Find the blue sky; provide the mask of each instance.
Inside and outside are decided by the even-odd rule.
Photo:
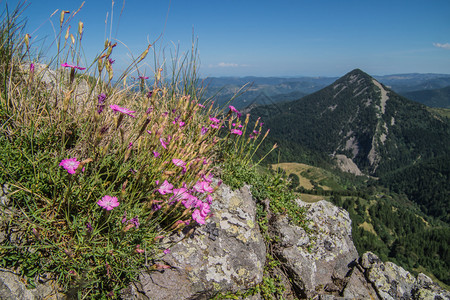
[[[341,76],[355,68],[359,68],[372,75],[381,75],[403,73],[450,73],[450,0],[376,0],[307,0],[184,0],[160,1],[115,0],[111,36],[119,40],[119,46],[114,50],[115,66],[117,70],[123,69],[130,60],[130,52],[137,57],[146,47],[148,41],[153,42],[162,34],[162,38],[155,44],[159,62],[164,61],[160,51],[165,48],[166,58],[178,45],[181,53],[190,49],[193,35],[198,39],[198,50],[200,61],[200,73],[204,76]],[[83,46],[86,56],[90,60],[103,49],[104,39],[110,35],[110,21],[105,29],[105,15],[111,16],[112,0],[87,0],[72,24],[72,33],[76,32],[78,19],[85,23]],[[35,41],[47,36],[47,43],[55,38],[50,21],[58,28],[60,10],[76,11],[83,1],[77,0],[28,0],[29,5],[24,14],[28,19],[27,30]],[[150,56],[145,62],[150,70],[153,60]],[[6,1],[11,8],[18,1]],[[49,17],[56,9],[60,9],[51,19]],[[2,10],[6,0],[1,0]],[[141,71],[147,72],[145,64]]]

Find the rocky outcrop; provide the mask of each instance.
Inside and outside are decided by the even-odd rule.
[[[450,292],[444,290],[432,281],[429,277],[422,273],[415,277],[401,267],[391,262],[383,262],[374,254],[370,252],[365,252],[361,258],[358,266],[364,270],[365,279],[372,285],[381,299],[450,299]]]
[[[343,287],[343,281],[350,269],[350,265],[358,259],[358,254],[351,237],[351,221],[348,213],[344,210],[335,206],[329,202],[323,200],[310,204],[298,200],[298,205],[307,207],[307,216],[311,221],[310,227],[312,234],[308,235],[302,228],[289,224],[287,217],[277,217],[273,225],[274,235],[279,237],[276,253],[279,259],[286,268],[297,290],[301,290],[304,296],[310,298],[322,292],[339,292]]]
[[[442,289],[423,273],[415,277],[400,267],[390,262],[383,262],[374,254],[368,251],[359,258],[351,238],[351,221],[347,212],[324,200],[313,203],[307,203],[297,200],[298,205],[307,207],[307,217],[311,220],[309,227],[311,232],[306,233],[303,228],[293,225],[286,215],[273,216],[270,221],[269,232],[272,238],[271,253],[281,262],[276,272],[282,272],[283,281],[290,289],[287,299],[299,298],[306,299],[450,299],[450,293]],[[256,221],[256,204],[247,185],[235,192],[225,185],[221,185],[215,195],[215,200],[212,205],[213,216],[209,218],[204,226],[187,228],[187,230],[165,238],[162,243],[168,247],[166,254],[156,259],[154,263],[161,267],[151,271],[144,269],[139,276],[139,280],[121,293],[121,299],[209,299],[218,294],[241,294],[262,282],[267,250]],[[53,281],[36,277],[36,288],[28,289],[25,282],[21,277],[10,270],[0,270],[0,299],[64,299]],[[3,207],[8,203],[6,187],[1,187],[0,199]],[[245,299],[257,300],[263,298],[257,293]],[[3,218],[7,217],[3,209]]]
[[[170,268],[160,272],[142,272],[139,278],[140,282],[133,289],[139,291],[140,297],[136,297],[136,293],[128,299],[208,299],[218,293],[233,293],[251,288],[262,281],[266,250],[265,245],[256,221],[256,205],[247,186],[233,192],[229,187],[222,185],[216,195],[218,195],[212,205],[214,216],[207,220],[207,225],[197,228],[189,238],[185,238],[184,233],[163,241],[169,244],[175,242],[170,248],[170,253],[161,258]]]

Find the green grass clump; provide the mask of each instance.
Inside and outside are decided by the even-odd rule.
[[[225,162],[222,166],[222,179],[228,185],[234,188],[240,188],[245,183],[251,184],[252,196],[257,200],[258,216],[258,221],[263,233],[267,227],[268,220],[266,214],[265,201],[268,200],[270,212],[275,215],[284,214],[288,215],[292,223],[303,228],[308,232],[309,230],[307,225],[306,212],[304,208],[299,206],[295,200],[297,198],[296,194],[289,189],[290,182],[284,178],[281,173],[277,174],[265,173],[258,172],[256,168],[249,168],[238,160],[230,159]]]
[[[54,40],[57,53],[47,64],[35,57],[29,35],[18,36],[20,9],[15,18],[3,17],[1,31],[2,41],[16,41],[3,49],[0,58],[3,70],[19,70],[3,72],[0,105],[0,184],[9,186],[8,203],[4,203],[0,225],[5,234],[0,247],[0,260],[2,267],[12,268],[27,278],[31,287],[37,275],[51,274],[69,296],[84,298],[114,297],[136,277],[140,269],[158,270],[160,264],[155,263],[171,245],[166,243],[168,236],[174,232],[202,225],[210,215],[210,205],[215,187],[211,180],[219,168],[233,160],[250,169],[252,157],[262,141],[260,126],[247,133],[248,117],[244,120],[232,106],[223,111],[213,107],[212,103],[201,99],[202,89],[197,76],[195,51],[179,59],[175,56],[172,74],[166,75],[160,65],[155,65],[153,74],[144,77],[139,70],[153,46],[148,46],[114,82],[114,43],[107,40],[101,53],[89,64],[83,58],[82,37],[84,29],[82,21],[72,33],[70,22],[78,12],[61,11],[59,33]]]

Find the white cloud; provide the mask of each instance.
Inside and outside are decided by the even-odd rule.
[[[445,49],[450,50],[450,43],[440,44],[442,43],[434,43],[432,44],[436,47]]]
[[[218,67],[238,67],[239,65],[235,63],[230,63],[220,62],[218,65]]]

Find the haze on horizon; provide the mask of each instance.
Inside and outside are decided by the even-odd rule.
[[[372,75],[411,73],[450,73],[450,20],[448,16],[450,1],[444,0],[424,1],[420,0],[398,1],[334,1],[330,0],[316,1],[299,0],[263,1],[248,0],[244,1],[185,0],[160,1],[86,0],[83,7],[74,19],[71,30],[75,33],[79,19],[84,23],[83,47],[89,64],[103,48],[105,38],[110,36],[119,42],[114,51],[116,74],[125,68],[130,61],[130,53],[137,57],[151,43],[157,40],[156,46],[159,62],[167,61],[178,46],[182,53],[190,50],[193,39],[198,41],[198,53],[200,60],[200,75],[205,76],[341,76],[353,69],[358,68]],[[36,45],[47,44],[54,40],[54,28],[58,31],[60,10],[76,11],[82,5],[83,0],[27,0],[29,5],[23,14],[27,19],[27,29]],[[6,2],[11,10],[19,0],[0,0],[3,12]],[[143,73],[151,73],[153,58],[147,58],[147,65],[142,66]],[[160,53],[161,48],[165,50],[165,57]],[[49,18],[57,8],[59,11]]]

